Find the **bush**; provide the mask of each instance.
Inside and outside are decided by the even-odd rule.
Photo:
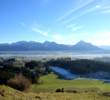
[[[25,77],[21,74],[20,74],[18,75],[17,75],[13,78],[8,80],[7,83],[7,85],[11,86],[13,88],[18,90],[23,91],[29,88],[31,84],[31,82]]]
[[[26,68],[33,69],[34,69],[34,68],[39,66],[39,63],[42,63],[38,61],[31,61],[26,63],[25,64]]]
[[[0,70],[0,75],[1,73],[0,78],[0,84],[6,84],[7,83],[7,79],[8,81],[9,79],[14,77],[14,73],[8,71],[2,70]]]

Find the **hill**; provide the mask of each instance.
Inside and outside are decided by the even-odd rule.
[[[103,90],[101,93],[100,91],[98,92],[97,88],[93,88],[96,87],[94,86],[99,87],[103,89],[109,89],[109,85],[105,84],[101,84],[103,83],[96,80],[84,80],[86,81],[82,80],[75,80],[77,81],[73,80],[74,81],[61,80],[57,79],[55,75],[51,74],[50,75],[44,76],[40,79],[42,79],[44,83],[43,84],[39,84],[39,86],[34,85],[33,87],[35,91],[28,90],[28,91],[21,92],[11,88],[4,85],[0,85],[0,93],[0,100],[59,100],[57,99],[62,100],[82,100],[82,97],[85,100],[110,100],[110,97],[106,96],[103,95]],[[64,88],[68,88],[69,85],[74,86],[74,88],[76,92],[68,91],[70,92],[51,92],[53,91],[44,92],[41,90],[48,90],[55,89],[59,87],[62,87],[62,83]],[[78,89],[78,88],[82,88],[83,89]],[[3,92],[1,92],[1,91],[5,91]],[[76,87],[79,86],[81,87]]]

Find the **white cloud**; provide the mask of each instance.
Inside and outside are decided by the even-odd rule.
[[[82,33],[82,35],[79,36],[81,37],[83,40],[86,40],[87,42],[93,43],[94,45],[99,45],[100,46],[100,45],[110,45],[110,32],[97,32],[97,33],[91,34],[91,33],[86,33],[84,34]],[[82,36],[82,37],[81,36]]]
[[[30,24],[29,28],[32,29],[30,30],[36,33],[38,33],[42,35],[43,36],[47,37],[49,34],[49,30],[40,24],[36,21],[35,20]]]
[[[110,13],[110,0],[100,0],[102,1],[98,3],[101,3],[99,5],[100,9],[99,9],[101,13]]]
[[[81,9],[93,3],[95,0],[90,0],[86,1],[87,2],[83,1],[83,2],[85,2],[83,5],[81,4],[75,8],[74,8],[69,11],[64,15],[59,17],[57,20],[58,21],[62,21],[72,14]]]
[[[110,7],[104,7],[103,9],[102,7],[101,13],[110,13]]]
[[[58,43],[65,43],[65,39],[63,35],[56,33],[51,36],[53,40],[54,41]]]
[[[79,27],[77,24],[68,24],[70,25],[66,25],[66,29],[67,28],[70,30],[74,32],[75,31],[79,30],[83,28],[84,27],[80,25]]]
[[[76,33],[72,33],[64,35],[59,33],[55,33],[57,34],[53,34],[51,35],[52,41],[54,41],[60,44],[68,44],[72,45],[79,41],[80,40],[77,34]]]
[[[89,13],[97,10],[101,8],[101,6],[100,5],[96,5],[96,6],[90,8],[84,11],[75,17],[73,17],[62,22],[65,24],[70,22],[76,19],[85,15]]]
[[[32,27],[32,31],[40,34],[44,36],[48,36],[48,32],[42,30],[35,27]]]
[[[83,28],[83,26],[77,26],[70,29],[73,31],[77,31]]]
[[[101,9],[107,10],[105,9],[110,9],[110,6],[106,6]]]
[[[72,44],[72,45],[81,40],[85,40],[83,41],[89,42],[93,44],[98,46],[103,45],[110,45],[110,32],[98,32],[93,34],[89,33],[71,33],[66,36],[60,35],[56,35],[54,38],[55,42],[66,44]]]
[[[110,13],[110,9],[108,9],[103,11],[101,12],[103,13]]]

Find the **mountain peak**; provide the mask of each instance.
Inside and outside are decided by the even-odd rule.
[[[80,42],[84,42],[85,44],[85,41],[83,40],[78,41]]]
[[[85,52],[85,50],[89,51],[93,51],[91,50],[96,51],[100,50],[102,49],[98,47],[94,45],[93,45],[90,43],[86,42],[82,40],[80,41],[73,46],[75,50],[82,50],[80,51],[84,50]]]
[[[91,43],[86,42],[82,40],[77,43],[75,44],[78,45],[91,45]]]
[[[66,50],[73,51],[80,51],[78,52],[86,51],[84,52],[91,51],[102,51],[102,49],[98,47],[91,44],[92,43],[87,43],[87,42],[80,40],[82,41],[80,41],[76,44],[71,46],[62,44],[58,44],[54,42],[46,41],[43,43],[31,41],[27,42],[28,41],[20,41],[15,43],[9,44],[0,44],[0,51],[21,51],[25,50],[24,51],[28,50],[32,51],[30,50],[50,50],[48,51],[53,50],[55,51],[56,50],[58,51],[59,49],[59,51],[63,50],[62,51]]]
[[[56,42],[45,41],[43,44],[48,45],[52,44],[56,44]]]

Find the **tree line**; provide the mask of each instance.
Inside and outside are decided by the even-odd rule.
[[[51,72],[50,67],[53,66],[58,66],[66,69],[72,72],[73,73],[77,74],[82,75],[89,73],[100,71],[110,72],[110,63],[106,62],[97,61],[95,60],[81,59],[71,60],[71,58],[60,58],[54,59],[43,61],[42,60],[40,61],[34,60],[26,61],[19,59],[15,58],[11,58],[7,59],[0,58],[0,84],[5,84],[10,86],[14,88],[22,91],[28,88],[32,84],[39,84],[40,82],[40,76],[47,74]]]

